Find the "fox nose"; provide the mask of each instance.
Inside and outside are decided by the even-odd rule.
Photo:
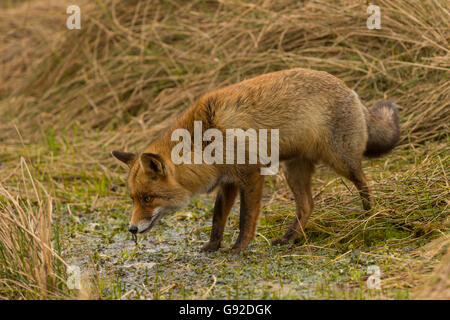
[[[130,225],[128,229],[132,234],[136,234],[138,231],[138,227],[137,227],[133,225],[131,227]]]

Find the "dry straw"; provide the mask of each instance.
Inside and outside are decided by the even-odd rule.
[[[394,99],[401,107],[403,143],[410,141],[416,143],[440,137],[447,131],[450,120],[450,48],[450,15],[447,1],[401,1],[389,0],[379,1],[382,17],[382,30],[368,30],[366,26],[366,6],[359,1],[261,1],[257,2],[229,1],[117,1],[112,0],[81,3],[83,22],[81,31],[65,30],[64,16],[47,14],[64,8],[65,3],[35,0],[2,15],[0,28],[10,30],[1,36],[1,96],[0,115],[5,119],[14,119],[24,133],[31,132],[35,126],[62,130],[76,124],[84,128],[113,128],[134,133],[133,141],[147,142],[149,137],[162,129],[173,117],[206,91],[266,72],[295,67],[301,67],[325,70],[342,79],[359,93],[368,106],[383,98]],[[126,144],[130,137],[119,134],[111,138],[117,144]],[[11,127],[3,124],[3,131]]]
[[[30,298],[34,299],[62,297],[68,291],[65,287],[65,278],[61,278],[65,275],[66,263],[53,248],[51,240],[52,199],[38,182],[34,180],[23,157],[20,162],[23,181],[22,191],[23,197],[11,194],[1,183],[0,185],[0,299],[23,298]]]

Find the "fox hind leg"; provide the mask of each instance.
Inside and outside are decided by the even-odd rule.
[[[366,178],[362,168],[361,157],[345,158],[335,154],[335,157],[329,158],[326,162],[339,174],[353,183],[357,189],[361,198],[364,210],[371,210],[371,201],[370,189]]]
[[[367,180],[363,171],[360,163],[355,170],[350,170],[348,178],[353,182],[357,189],[361,197],[364,210],[370,210],[371,208],[371,202],[372,202],[371,198],[370,191]]]
[[[296,239],[298,235],[305,227],[313,208],[313,201],[311,187],[311,182],[315,164],[309,160],[303,159],[294,159],[288,161],[283,164],[284,173],[288,184],[294,196],[296,204],[296,215],[291,225],[283,236],[272,241],[272,245],[285,244]]]

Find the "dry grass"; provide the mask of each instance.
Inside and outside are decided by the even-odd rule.
[[[25,161],[22,157],[20,164],[23,180],[22,195],[12,194],[6,189],[4,185],[0,183],[0,299],[23,298],[31,299],[52,298],[61,298],[67,295],[67,290],[64,277],[66,266],[64,261],[53,248],[51,240],[52,199],[41,185],[33,179]]]
[[[447,250],[446,254],[442,258],[440,264],[435,268],[431,275],[427,276],[426,284],[419,288],[416,292],[414,296],[415,299],[441,299],[450,300],[450,248],[447,242]]]
[[[448,130],[450,119],[450,84],[448,77],[450,66],[450,19],[447,1],[382,1],[378,4],[382,9],[382,30],[367,30],[365,6],[356,1],[341,1],[331,4],[327,1],[285,1],[252,3],[233,1],[171,1],[164,4],[150,1],[119,2],[110,0],[96,5],[82,5],[83,27],[80,31],[65,30],[61,14],[51,19],[43,19],[39,4],[48,2],[34,1],[31,10],[24,6],[16,10],[19,17],[25,13],[30,21],[21,28],[25,42],[20,54],[10,48],[18,48],[17,17],[6,14],[3,24],[17,25],[1,40],[10,46],[3,46],[2,82],[6,84],[1,115],[23,125],[23,131],[34,127],[46,127],[49,122],[57,131],[75,124],[85,129],[120,127],[127,132],[137,132],[132,141],[139,141],[161,129],[157,124],[188,106],[197,97],[206,91],[266,72],[299,66],[327,71],[339,77],[358,92],[368,105],[387,96],[402,105],[403,142],[412,141],[416,143],[439,137]],[[128,137],[121,136],[114,139],[116,144],[127,144]],[[65,8],[64,3],[51,2],[53,10]]]
[[[450,118],[450,8],[446,0],[378,1],[382,16],[382,30],[366,29],[366,4],[352,0],[328,1],[184,1],[104,0],[79,2],[82,12],[82,30],[65,29],[66,8],[72,1],[32,0],[10,2],[0,12],[0,153],[1,215],[9,220],[0,221],[1,247],[12,260],[3,270],[8,270],[8,276],[1,276],[0,296],[26,298],[64,296],[58,264],[63,263],[54,253],[50,241],[50,214],[58,215],[71,207],[91,213],[119,208],[127,210],[129,203],[123,198],[123,173],[108,154],[114,149],[140,150],[178,114],[204,92],[262,73],[294,67],[301,67],[325,70],[340,78],[357,91],[368,107],[379,99],[390,98],[401,106],[402,142],[394,153],[384,160],[372,162],[368,173],[379,201],[375,209],[363,216],[353,212],[355,196],[345,196],[348,191],[339,179],[329,180],[329,175],[317,178],[316,212],[307,231],[308,239],[303,246],[319,246],[340,252],[335,258],[337,262],[355,247],[377,244],[392,229],[395,235],[387,240],[388,250],[429,243],[437,237],[448,237],[449,158],[448,137]],[[392,274],[384,280],[387,288],[415,287],[424,283],[424,277],[440,259],[425,256],[418,251],[393,260]],[[281,230],[278,222],[287,217],[277,213],[279,205],[291,198],[278,183],[267,210],[271,215],[259,230],[268,237]],[[22,156],[33,166],[36,189],[49,191],[23,193],[24,164]],[[36,250],[28,253],[17,242],[22,237]],[[374,249],[367,254],[377,256],[384,250]]]

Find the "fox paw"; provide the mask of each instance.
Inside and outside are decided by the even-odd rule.
[[[290,240],[285,238],[277,238],[272,241],[272,245],[284,245],[288,244]]]
[[[204,245],[201,250],[201,251],[206,252],[210,252],[217,251],[220,247],[220,242],[212,242],[210,241]]]
[[[236,247],[237,248],[233,247],[234,248],[222,249],[221,252],[224,253],[229,254],[233,254],[238,255],[242,250],[242,248]]]

